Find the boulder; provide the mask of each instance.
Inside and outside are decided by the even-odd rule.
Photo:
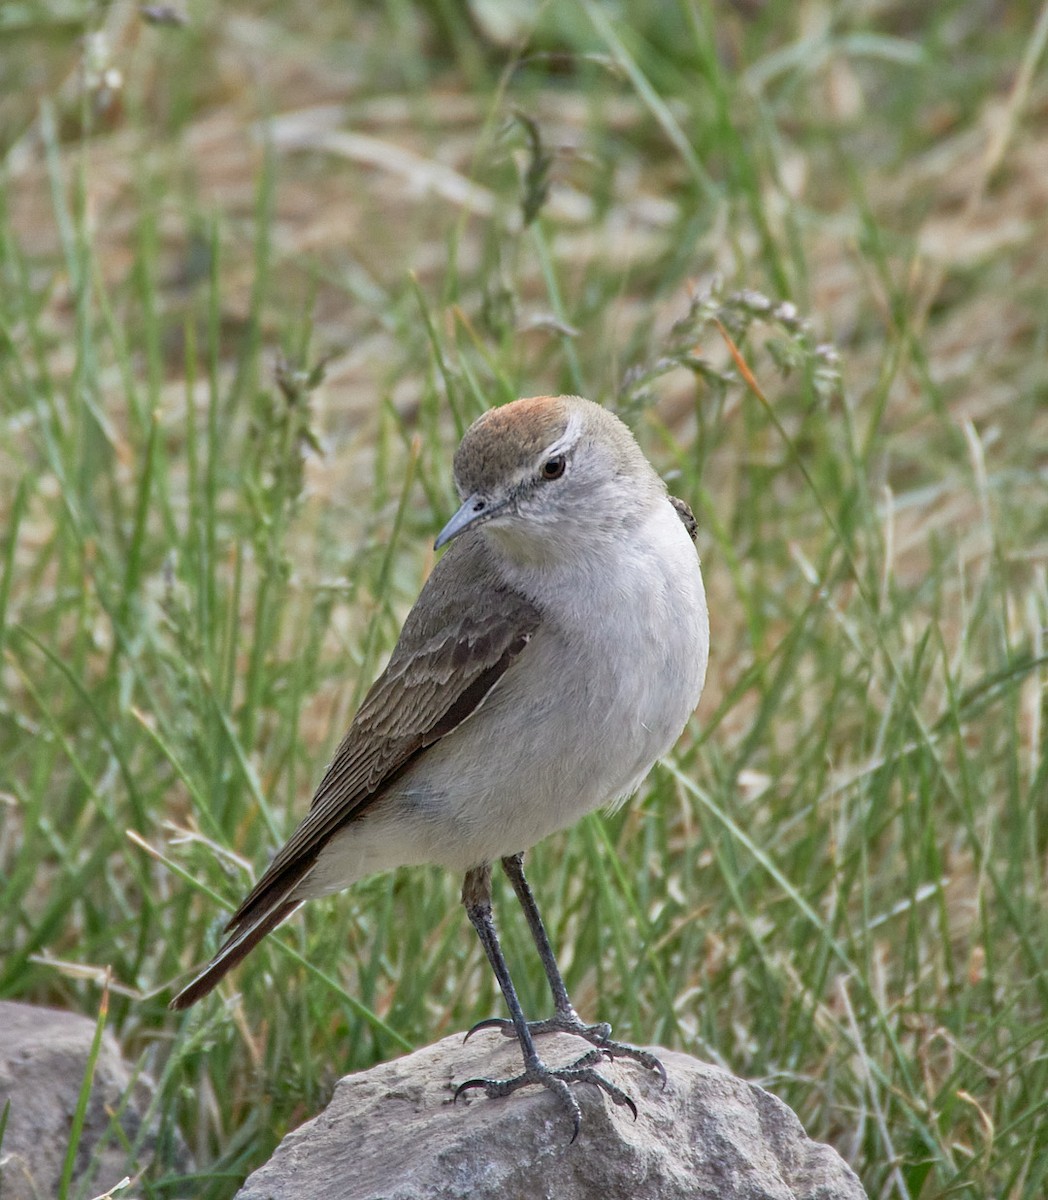
[[[630,1062],[608,1063],[601,1072],[634,1097],[638,1119],[590,1085],[574,1088],[583,1111],[582,1132],[572,1145],[570,1118],[551,1093],[537,1086],[494,1101],[475,1091],[452,1103],[453,1085],[474,1076],[511,1076],[521,1069],[519,1049],[496,1032],[484,1031],[464,1044],[460,1033],[410,1055],[342,1079],[325,1111],[283,1139],[270,1161],[249,1177],[236,1200],[457,1200],[540,1200],[698,1200],[861,1200],[866,1195],[856,1176],[833,1149],[810,1140],[793,1112],[765,1090],[684,1054],[655,1048],[669,1075],[665,1090],[652,1073]],[[569,1063],[587,1048],[576,1039],[560,1035],[540,1038],[540,1051],[548,1065]]]
[[[0,1148],[0,1195],[5,1200],[37,1200],[57,1196],[77,1105],[95,1033],[95,1022],[79,1014],[7,1001],[0,1002],[0,1112],[10,1103],[6,1128]],[[71,1195],[102,1193],[133,1172],[122,1138],[135,1145],[152,1093],[152,1084],[142,1074],[135,1080],[114,1039],[107,1031],[103,1037],[96,1065],[82,1133],[77,1147]],[[148,1162],[153,1144],[148,1138],[136,1164]],[[188,1158],[182,1145],[174,1155],[185,1165]],[[114,1128],[113,1113],[119,1113],[118,1128]]]

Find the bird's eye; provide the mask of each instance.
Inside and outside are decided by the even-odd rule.
[[[546,460],[542,465],[540,471],[541,475],[544,480],[554,480],[560,478],[564,473],[566,466],[566,457],[563,455],[556,455]]]

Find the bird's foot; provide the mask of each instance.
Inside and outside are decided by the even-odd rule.
[[[487,1097],[493,1099],[507,1096],[524,1087],[534,1085],[544,1086],[555,1095],[570,1117],[573,1130],[571,1142],[575,1142],[581,1127],[581,1109],[569,1086],[573,1083],[588,1083],[601,1089],[617,1105],[625,1107],[637,1118],[637,1107],[628,1094],[594,1070],[594,1065],[602,1061],[606,1053],[601,1049],[594,1049],[572,1064],[562,1068],[550,1068],[538,1058],[526,1063],[524,1071],[520,1075],[507,1079],[476,1078],[465,1081],[456,1088],[453,1099],[457,1100],[459,1096],[471,1089],[483,1089]]]
[[[657,1057],[646,1050],[611,1039],[612,1027],[607,1023],[586,1024],[573,1009],[568,1012],[557,1012],[553,1017],[528,1023],[529,1030],[533,1036],[550,1033],[568,1033],[588,1041],[607,1059],[623,1058],[631,1060],[656,1073],[665,1087],[667,1080],[665,1068]],[[513,1022],[505,1018],[493,1017],[479,1021],[466,1033],[466,1040],[479,1030],[488,1028],[497,1029],[506,1037],[515,1038],[517,1034]]]

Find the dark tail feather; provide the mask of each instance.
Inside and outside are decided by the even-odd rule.
[[[210,992],[224,976],[244,958],[257,945],[260,940],[275,928],[299,906],[301,901],[284,899],[267,911],[254,923],[240,929],[228,938],[209,965],[180,992],[169,1004],[170,1009],[181,1010],[187,1008]]]

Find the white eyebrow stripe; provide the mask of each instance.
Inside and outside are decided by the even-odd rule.
[[[574,412],[569,415],[566,427],[563,434],[551,445],[544,452],[544,457],[552,456],[567,451],[575,445],[581,433],[582,420],[579,414]]]

